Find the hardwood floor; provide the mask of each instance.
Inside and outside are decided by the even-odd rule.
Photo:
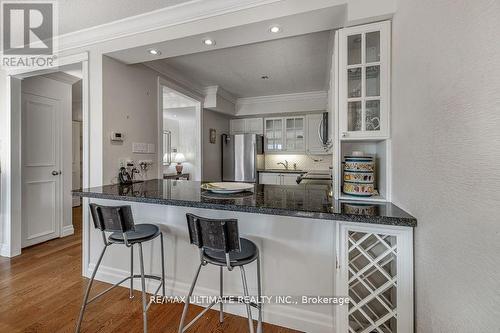
[[[81,208],[73,208],[75,235],[50,241],[24,249],[21,255],[12,259],[0,257],[0,332],[74,332],[75,325],[88,279],[81,277]],[[140,292],[135,292],[136,297],[131,301],[128,297],[128,289],[124,287],[115,289],[89,305],[85,314],[81,332],[142,332],[142,317]],[[182,304],[153,304],[148,311],[148,324],[149,332],[176,333],[182,310]],[[207,333],[216,332],[248,332],[247,318],[226,314],[224,324],[219,324],[217,311],[211,310],[191,328],[189,332]],[[264,323],[264,332],[269,333],[296,333],[296,331]],[[96,281],[93,287],[93,292],[103,290],[110,285]],[[188,319],[193,318],[202,308],[191,306]]]

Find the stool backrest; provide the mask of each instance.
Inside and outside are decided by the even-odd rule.
[[[190,240],[191,244],[197,245],[201,249],[208,248],[214,250],[224,251],[226,254],[232,251],[240,251],[240,239],[238,229],[238,223],[237,219],[211,219],[200,217],[189,213],[186,214]]]
[[[103,206],[92,203],[90,205],[90,209],[94,224],[95,228],[99,229],[104,232],[125,232],[134,230],[134,221],[131,208],[130,206]]]

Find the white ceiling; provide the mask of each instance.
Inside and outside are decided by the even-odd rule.
[[[58,0],[59,21],[58,24],[59,34],[63,34],[118,20],[127,17],[141,14],[162,8],[171,6],[190,1],[192,0],[104,0]]]
[[[332,34],[329,30],[315,33],[246,45],[197,53],[159,60],[156,62],[163,62],[187,79],[201,86],[207,86],[218,85],[238,98],[327,90],[331,59],[332,43]],[[269,80],[262,80],[261,75],[269,75]]]

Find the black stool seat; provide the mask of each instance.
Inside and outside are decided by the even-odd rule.
[[[253,261],[257,258],[258,254],[258,249],[255,243],[249,240],[244,238],[240,238],[240,251],[233,251],[229,252],[230,262],[232,266],[239,266],[247,264]],[[225,253],[223,250],[214,250],[207,248],[204,251],[204,258],[213,264],[224,266],[227,265]]]
[[[135,224],[135,230],[127,231],[126,233],[127,239],[129,243],[135,243],[147,241],[156,238],[160,234],[160,230],[158,226],[151,224]],[[124,241],[123,232],[114,232],[109,236],[109,240],[116,243],[123,243]]]

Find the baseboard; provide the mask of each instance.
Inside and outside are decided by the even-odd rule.
[[[310,333],[319,332],[334,332],[332,316],[296,308],[284,305],[271,304],[264,306],[263,315],[264,322]],[[113,284],[118,282],[130,274],[130,272],[101,265],[96,275],[97,280]],[[189,284],[167,279],[166,283],[167,289],[167,295],[185,296],[188,292],[190,286]],[[237,305],[230,306],[226,305],[225,312],[241,316],[246,317],[246,311],[245,307]],[[195,294],[204,295],[218,295],[219,291],[214,289],[197,287]],[[153,280],[149,280],[146,284],[146,289],[148,293],[154,293],[159,285],[159,281]],[[87,276],[90,276],[96,264],[90,263],[88,269]],[[135,282],[134,285],[134,290],[140,290],[140,283]],[[122,285],[128,287],[128,281]],[[255,320],[257,312],[253,311]]]
[[[64,237],[69,236],[74,234],[74,230],[73,225],[67,225],[62,227],[61,236],[59,237]]]
[[[10,248],[8,244],[3,243],[1,244],[0,245],[0,256],[6,257],[10,257]]]
[[[15,249],[11,251],[9,244],[3,243],[1,244],[0,245],[0,256],[7,257],[11,258],[17,256],[21,254],[21,249]]]

